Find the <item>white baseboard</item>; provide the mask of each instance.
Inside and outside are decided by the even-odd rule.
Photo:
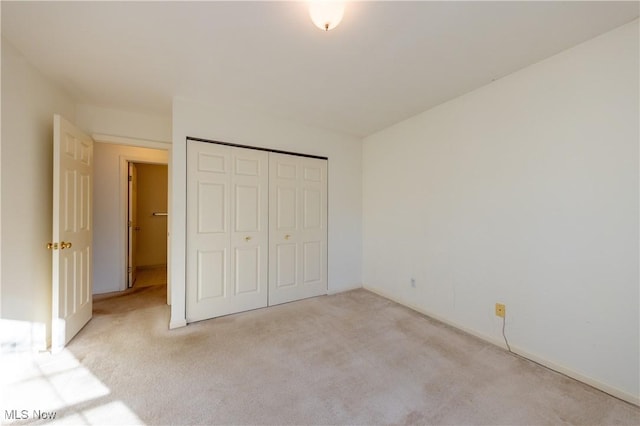
[[[513,353],[537,363],[557,372],[584,383],[617,398],[640,407],[640,397],[621,390],[575,371],[570,368],[561,365],[525,350],[517,346],[510,345]],[[363,285],[364,289],[411,309],[424,315],[495,345],[503,349],[507,350],[505,342],[501,339],[486,335],[451,321],[447,319],[427,311],[417,306],[400,301],[395,297],[380,290],[367,287]]]
[[[337,290],[328,290],[327,295],[333,295],[342,293],[359,289],[364,287],[360,284],[358,284],[351,287],[344,288]]]
[[[169,328],[170,330],[179,328],[188,326],[187,325],[187,323],[186,319],[174,320],[173,319],[170,321]]]
[[[548,360],[536,354],[527,351],[519,347],[512,346],[512,352],[557,372],[584,383],[617,398],[637,406],[640,406],[640,397],[621,390],[606,384],[588,376],[584,375],[569,368]]]

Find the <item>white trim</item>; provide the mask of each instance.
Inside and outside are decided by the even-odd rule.
[[[128,218],[128,183],[129,162],[148,164],[155,164],[168,165],[168,161],[150,161],[147,156],[130,154],[124,154],[119,156],[120,168],[119,166],[120,178],[120,204],[119,208],[120,216],[120,230],[124,232],[124,238],[123,240],[125,248],[122,263],[121,273],[124,278],[120,290],[123,291],[127,289],[128,277],[128,228],[127,224]],[[170,301],[168,295],[167,305]]]
[[[174,321],[170,321],[169,328],[170,330],[187,326],[187,322],[186,319],[181,319],[183,320]]]
[[[602,391],[612,396],[634,405],[640,406],[640,397],[631,394],[606,384],[595,379],[548,360],[521,348],[512,346],[512,351],[523,357],[542,365],[550,369],[565,375]]]
[[[361,289],[364,287],[360,284],[356,285],[354,285],[346,288],[342,288],[337,290],[329,290],[326,295],[336,295],[342,293],[349,292],[355,290]]]
[[[171,141],[158,141],[134,138],[124,137],[111,135],[99,134],[92,134],[93,141],[100,143],[107,143],[119,145],[123,145],[165,150],[170,150],[171,146]]]
[[[520,348],[511,344],[511,351],[516,354],[555,371],[593,387],[617,398],[640,407],[640,397],[631,394],[611,386],[578,372]],[[371,288],[363,285],[364,289],[411,309],[424,315],[495,345],[503,349],[508,350],[503,340],[490,336],[484,334],[463,326],[413,305],[401,301],[395,297],[377,289]]]

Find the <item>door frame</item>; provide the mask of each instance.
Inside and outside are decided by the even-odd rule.
[[[131,288],[135,285],[136,277],[136,255],[137,241],[136,232],[138,228],[137,223],[137,170],[136,165],[141,163],[127,162],[128,174],[127,207],[127,242],[126,246],[127,262],[127,278],[126,287]]]
[[[171,182],[171,159],[172,151],[170,142],[166,142],[116,136],[101,134],[93,134],[92,136],[95,142],[109,144],[161,150],[167,151],[167,161],[150,161],[145,156],[129,154],[119,155],[119,228],[121,231],[121,236],[125,249],[120,264],[120,274],[121,278],[120,291],[127,290],[128,273],[127,269],[128,265],[128,229],[127,225],[128,215],[128,163],[162,164],[168,166],[168,182]],[[167,271],[167,304],[171,305],[170,263],[168,260]],[[171,211],[171,185],[168,183],[168,199],[167,212],[169,213],[168,220],[168,233],[170,229]],[[171,236],[169,234],[167,238],[167,254],[169,260],[170,258]]]
[[[129,163],[138,164],[168,165],[168,162],[147,160],[145,156],[125,155],[121,155],[120,158],[120,213],[121,213],[120,230],[124,226],[125,237],[124,268],[125,279],[124,286],[121,290],[125,290],[128,288],[129,244],[129,228],[128,224],[129,218]],[[167,212],[169,212],[169,205],[167,205]],[[170,229],[167,223],[167,232]],[[169,185],[167,185],[167,191],[169,191]],[[168,290],[168,301],[169,297],[170,292]],[[169,250],[169,244],[166,249]],[[167,260],[169,255],[167,252]]]

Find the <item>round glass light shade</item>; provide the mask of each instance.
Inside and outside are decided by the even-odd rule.
[[[342,1],[334,1],[329,0],[325,1],[311,1],[309,7],[310,18],[317,27],[325,31],[331,30],[337,26],[343,18],[345,7],[345,3]]]

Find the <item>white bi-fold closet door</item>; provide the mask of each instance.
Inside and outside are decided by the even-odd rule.
[[[187,321],[191,322],[325,294],[327,290],[327,160],[192,140],[187,142]]]
[[[269,176],[269,306],[327,293],[327,204],[326,189],[327,161],[299,156],[270,153]]]
[[[187,308],[188,319],[194,321],[265,306],[268,294],[266,274],[268,270],[268,152],[252,150],[240,150],[226,146],[190,141],[187,145]]]

